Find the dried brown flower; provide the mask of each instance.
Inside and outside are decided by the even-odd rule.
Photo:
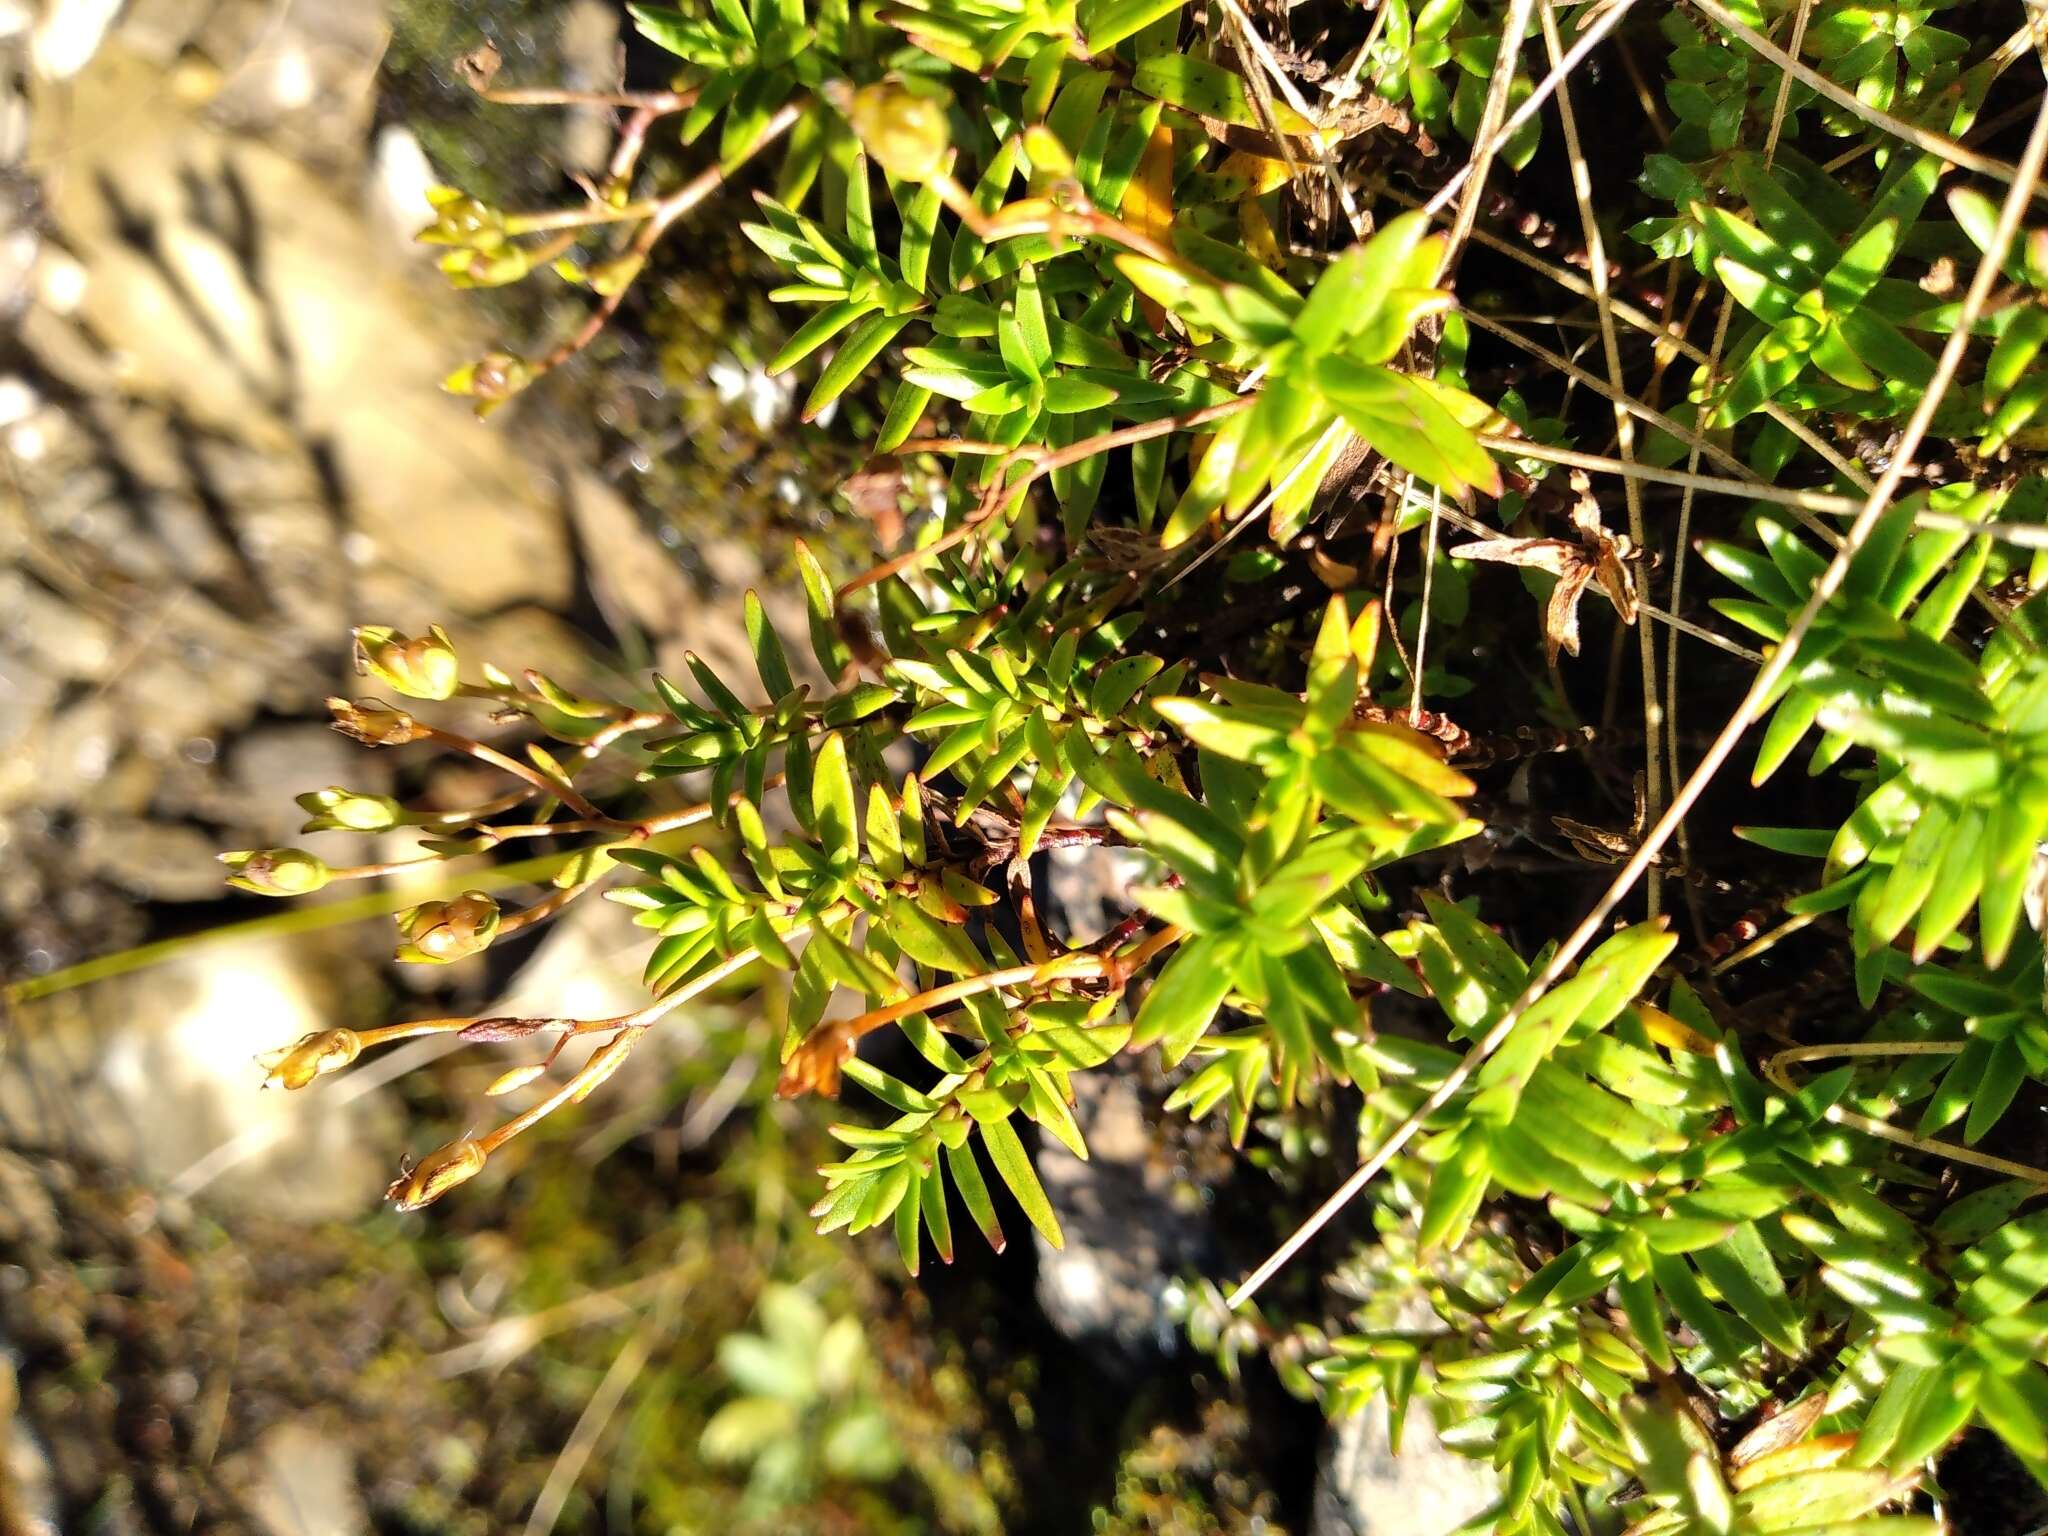
[[[1588,585],[1597,580],[1625,624],[1634,624],[1637,611],[1635,583],[1627,563],[1636,555],[1630,538],[1608,533],[1601,524],[1598,504],[1590,494],[1586,475],[1574,471],[1573,484],[1580,494],[1570,518],[1580,540],[1508,537],[1480,540],[1451,547],[1447,552],[1454,558],[1491,561],[1545,570],[1557,577],[1543,620],[1547,662],[1554,666],[1560,648],[1575,657],[1579,654],[1578,604]]]
[[[386,1196],[400,1211],[416,1210],[434,1202],[449,1190],[473,1178],[485,1165],[488,1156],[480,1143],[464,1138],[446,1144],[429,1153],[410,1169],[404,1171],[387,1187]]]
[[[375,746],[402,745],[421,739],[426,730],[409,713],[374,699],[352,701],[344,698],[330,697],[326,701],[335,729],[364,745]]]
[[[269,1071],[261,1087],[293,1090],[303,1088],[319,1077],[346,1067],[361,1053],[361,1040],[353,1030],[337,1028],[307,1034],[290,1047],[266,1053],[256,1059]]]

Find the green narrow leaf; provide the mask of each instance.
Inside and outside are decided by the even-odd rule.
[[[1803,1335],[1786,1293],[1784,1283],[1754,1223],[1742,1222],[1732,1227],[1723,1242],[1696,1251],[1692,1260],[1715,1286],[1732,1310],[1762,1333],[1769,1342],[1792,1359],[1804,1353]]]
[[[2028,1074],[2026,1062],[2016,1041],[2009,1038],[1998,1042],[1987,1061],[1976,1087],[1963,1133],[1965,1144],[1974,1145],[1990,1131],[2009,1107]]]
[[[810,421],[849,387],[859,375],[908,324],[913,316],[878,314],[869,317],[842,343],[822,372],[804,406],[802,419]]]
[[[980,1122],[981,1135],[997,1171],[1031,1222],[1055,1249],[1064,1247],[1064,1239],[1055,1214],[1019,1137],[1007,1119]]]
[[[876,267],[879,259],[872,205],[872,190],[867,156],[855,147],[847,168],[844,216],[846,237],[854,252],[870,268]]]
[[[1708,1300],[1683,1258],[1653,1253],[1650,1263],[1658,1287],[1677,1316],[1696,1334],[1714,1361],[1724,1368],[1732,1368],[1748,1350],[1755,1336],[1744,1322],[1719,1309]]]
[[[772,374],[784,371],[812,353],[832,338],[877,307],[873,300],[845,300],[828,306],[811,317],[769,361],[767,371]]]
[[[781,642],[768,618],[757,594],[750,588],[744,598],[745,627],[761,681],[770,701],[779,701],[795,691],[795,685]]]
[[[799,572],[805,591],[812,647],[819,666],[829,679],[840,679],[850,662],[850,654],[837,631],[833,588],[822,567],[806,543],[799,539],[794,546]]]
[[[1078,20],[1090,54],[1100,57],[1120,43],[1158,21],[1182,9],[1187,0],[1087,0],[1079,9]]]
[[[854,790],[843,734],[835,732],[826,735],[818,748],[812,768],[811,806],[818,837],[833,865],[848,869],[859,860]]]
[[[910,1181],[915,1186],[895,1207],[893,1225],[895,1241],[908,1274],[914,1278],[918,1275],[920,1266],[919,1241],[919,1226],[925,1185],[938,1177],[935,1171],[925,1179],[910,1173]]]
[[[1206,1031],[1231,987],[1234,964],[1234,947],[1222,939],[1206,936],[1185,940],[1148,991],[1134,1022],[1134,1037],[1141,1041],[1160,1040],[1163,1057],[1169,1066],[1179,1063]]]
[[[955,1258],[945,1188],[945,1180],[938,1167],[934,1166],[919,1184],[919,1201],[926,1229],[942,1262],[950,1265]]]
[[[958,1146],[946,1145],[944,1153],[948,1169],[970,1215],[994,1251],[999,1254],[1005,1250],[1006,1240],[998,1222],[990,1196],[972,1151],[970,1143]]]
[[[1486,1148],[1478,1138],[1469,1135],[1462,1138],[1456,1151],[1439,1164],[1432,1175],[1424,1204],[1417,1241],[1425,1251],[1457,1247],[1477,1213],[1490,1181],[1490,1166]]]

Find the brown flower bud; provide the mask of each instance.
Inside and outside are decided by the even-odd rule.
[[[354,631],[356,671],[372,675],[408,697],[445,701],[459,691],[458,658],[451,641],[440,626],[432,625],[425,636],[411,637],[385,626],[361,626]]]
[[[475,1176],[485,1165],[487,1154],[478,1142],[464,1138],[444,1145],[427,1154],[418,1164],[403,1172],[387,1188],[386,1197],[401,1211],[416,1210],[434,1202],[449,1190]]]
[[[527,1038],[543,1029],[560,1022],[549,1018],[525,1018],[505,1016],[498,1016],[475,1020],[458,1031],[458,1039],[465,1042],[501,1043]]]
[[[814,1030],[803,1039],[784,1065],[777,1086],[777,1096],[786,1100],[814,1093],[825,1098],[838,1098],[842,1066],[853,1053],[853,1043],[840,1027],[827,1025]]]
[[[297,848],[223,852],[218,858],[236,872],[227,878],[231,886],[260,895],[282,897],[305,894],[318,890],[328,883],[332,873],[329,866],[317,856]]]
[[[317,1078],[345,1067],[355,1060],[361,1049],[361,1041],[354,1031],[336,1028],[307,1034],[291,1047],[266,1053],[256,1059],[269,1071],[261,1087],[293,1090],[305,1087]]]
[[[373,699],[352,701],[331,696],[325,701],[333,717],[333,728],[357,741],[370,746],[402,745],[419,739],[424,735],[424,728],[408,713]]]
[[[496,401],[506,399],[524,389],[531,381],[531,370],[525,359],[499,350],[485,354],[474,367],[471,377],[471,393],[482,399]]]
[[[474,397],[480,402],[479,413],[495,407],[528,387],[534,376],[532,366],[523,358],[501,351],[493,351],[453,372],[443,380],[442,388],[450,393]]]
[[[397,915],[397,923],[404,942],[397,948],[396,959],[416,963],[448,963],[482,951],[492,942],[500,923],[500,907],[490,895],[480,891],[469,891],[450,901],[428,901]]]
[[[942,103],[912,94],[897,84],[874,83],[855,92],[848,109],[849,120],[869,154],[885,171],[904,181],[918,183],[930,181],[946,172],[950,148],[950,129]]]

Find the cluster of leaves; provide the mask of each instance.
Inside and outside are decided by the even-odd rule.
[[[477,1174],[502,1140],[595,1088],[668,1010],[753,966],[787,973],[782,1091],[863,1094],[813,1212],[824,1231],[890,1228],[906,1266],[953,1257],[956,1209],[1000,1250],[1006,1198],[1048,1244],[1063,1238],[1031,1144],[1088,1155],[1074,1078],[1146,1049],[1177,1079],[1164,1103],[1245,1146],[1340,1104],[1384,1160],[1366,1305],[1311,1299],[1281,1327],[1211,1316],[1197,1330],[1234,1362],[1250,1341],[1335,1414],[1383,1395],[1397,1425],[1421,1402],[1451,1445],[1497,1470],[1499,1496],[1475,1531],[1930,1532],[1928,1461],[1969,1424],[1987,1428],[2048,1483],[2048,1228],[2007,1112],[2048,1085],[2040,942],[2048,813],[2048,625],[2037,443],[2048,236],[2016,243],[1986,306],[1960,277],[2002,241],[1997,204],[1951,169],[1989,165],[2030,196],[2032,173],[1951,142],[2007,101],[2018,50],[1930,24],[1938,6],[1669,9],[1626,38],[1663,58],[1663,147],[1643,161],[1635,239],[1661,260],[1667,324],[1560,269],[1645,440],[1563,394],[1532,403],[1471,365],[1480,320],[1455,310],[1452,185],[1424,212],[1377,180],[1353,206],[1362,135],[1480,138],[1538,90],[1540,42],[1503,33],[1525,7],[1387,0],[1313,104],[1233,2],[1205,24],[1175,0],[910,0],[877,6],[712,0],[700,10],[638,9],[642,32],[681,61],[667,110],[687,144],[718,130],[716,179],[783,147],[747,234],[780,272],[793,332],[770,366],[812,372],[806,419],[861,400],[886,495],[930,509],[912,544],[840,587],[800,551],[812,655],[801,676],[757,599],[744,611],[757,679],[727,679],[699,660],[643,700],[583,700],[534,675],[462,681],[448,639],[365,631],[364,665],[413,698],[484,698],[574,750],[516,758],[380,705],[337,703],[338,724],[372,745],[434,740],[521,775],[515,802],[439,816],[429,858],[464,858],[521,835],[578,839],[558,893],[514,915],[477,891],[406,915],[407,959],[474,954],[600,882],[653,933],[647,1008],[615,1020],[476,1020],[470,1040],[601,1034],[590,1062],[521,1117],[433,1154],[393,1189],[411,1207]],[[1427,665],[1431,618],[1489,667],[1459,557],[1520,565],[1547,610],[1548,655],[1471,696],[1487,730],[1570,722],[1581,595],[1715,640],[1714,677],[1746,686],[1753,652],[1638,597],[1691,551],[1647,531],[1638,485],[1624,539],[1562,462],[1688,488],[1687,452],[1741,477],[1704,546],[1717,614],[1794,655],[1760,710],[1759,786],[1811,735],[1834,826],[1746,828],[1751,845],[1809,860],[1778,936],[1846,930],[1851,976],[1829,1005],[1758,1025],[1655,906],[1565,968],[1550,965],[1562,914],[1487,868],[1526,828],[1531,768],[1484,782],[1504,754],[1430,711],[1472,685]],[[568,263],[611,306],[696,186],[639,199],[613,184],[584,215],[509,216],[446,197],[431,237],[467,255],[457,279],[517,267],[525,233],[594,228],[592,261]],[[1122,922],[1089,943],[1046,923],[1033,884],[1053,849],[1140,861]],[[1935,386],[1929,478],[1844,537],[1808,509],[1855,510],[1890,461],[1900,424]],[[626,744],[639,783],[704,782],[703,807],[600,812],[576,776]],[[242,886],[294,894],[334,874],[295,849],[235,855]],[[328,1031],[277,1062],[284,1087],[348,1065],[372,1038]],[[404,806],[334,789],[310,800],[320,826],[417,825]],[[492,406],[550,365],[498,355],[457,380]],[[1477,178],[1537,153],[1540,113],[1474,152]],[[1655,738],[1664,718],[1646,643],[1641,720]],[[1728,970],[1734,956],[1694,908],[1692,943]],[[1675,357],[1690,373],[1668,416],[1652,403]],[[1385,501],[1376,527],[1338,502],[1348,485]],[[1235,555],[1172,597],[1214,548],[1249,531]],[[1755,42],[1799,37],[1796,80]],[[686,849],[654,839],[702,822],[720,836]],[[1483,537],[1441,552],[1446,519]],[[1824,167],[1816,139],[1856,141]]]
[[[750,1474],[744,1512],[758,1516],[775,1512],[808,1496],[823,1477],[859,1482],[887,1480],[903,1458],[892,1426],[874,1397],[870,1380],[875,1368],[858,1318],[829,1319],[817,1301],[797,1287],[777,1284],[764,1289],[759,1305],[762,1333],[731,1333],[718,1343],[717,1362],[740,1394],[721,1406],[703,1427],[700,1448],[710,1462],[747,1465]]]

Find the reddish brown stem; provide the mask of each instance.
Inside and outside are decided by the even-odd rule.
[[[959,524],[926,545],[886,560],[842,585],[837,594],[840,598],[893,576],[963,542],[1005,510],[1040,477],[1102,453],[1225,418],[1252,404],[1255,396],[1244,396],[1179,415],[1115,429],[1054,451],[1035,444],[1002,451],[1006,457],[997,465],[979,505]],[[920,451],[951,451],[982,454],[993,446],[976,440],[924,440]],[[1030,469],[1020,480],[1006,484],[1003,478],[1017,461],[1030,459]]]
[[[706,200],[723,185],[727,174],[722,166],[713,165],[673,192],[655,201],[645,222],[629,248],[629,255],[645,258],[672,224]],[[630,281],[620,284],[612,293],[605,295],[578,330],[532,366],[536,375],[562,365],[592,343],[617,312],[632,285]],[[801,115],[806,103],[797,99],[784,105],[768,122],[750,154],[760,150],[788,131]]]
[[[422,724],[418,726],[419,738],[433,741],[496,767],[531,784],[539,793],[559,799],[581,816],[598,821],[608,821],[596,807],[564,780],[555,779],[530,764],[524,763],[470,737]]]

